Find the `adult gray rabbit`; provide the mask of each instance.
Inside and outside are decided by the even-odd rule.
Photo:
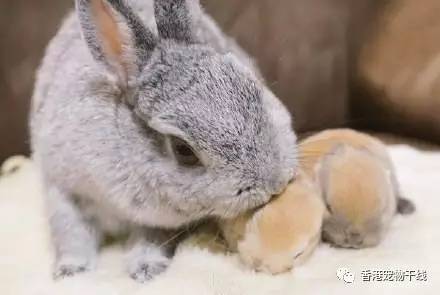
[[[31,131],[33,155],[40,168],[47,197],[48,212],[55,253],[54,277],[58,278],[93,269],[98,249],[104,233],[129,233],[128,272],[134,278],[142,282],[165,270],[172,257],[173,240],[179,228],[206,217],[227,218],[266,203],[272,195],[281,192],[294,175],[296,167],[296,137],[291,128],[291,118],[286,109],[264,84],[247,56],[220,32],[217,26],[200,8],[197,0],[126,1],[120,0],[76,0],[76,13],[69,16],[49,47],[38,74],[31,114]]]

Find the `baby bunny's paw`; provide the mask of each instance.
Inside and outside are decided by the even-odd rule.
[[[76,258],[71,257],[67,258],[64,258],[59,260],[56,264],[53,273],[53,277],[55,280],[62,279],[66,277],[71,277],[77,274],[86,272],[90,270],[91,266],[89,262],[83,259],[78,259]]]
[[[152,279],[156,276],[164,272],[168,267],[170,263],[171,259],[163,255],[153,255],[149,256],[141,257],[136,261],[131,262],[128,269],[130,277],[140,283],[144,283]]]

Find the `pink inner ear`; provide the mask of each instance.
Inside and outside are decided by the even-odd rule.
[[[95,19],[96,24],[96,28],[102,43],[102,49],[107,56],[119,62],[121,61],[123,52],[123,44],[122,40],[121,33],[116,20],[111,10],[103,0],[92,0],[92,4],[91,6],[93,18]]]

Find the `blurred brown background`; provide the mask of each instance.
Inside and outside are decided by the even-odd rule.
[[[34,74],[43,55],[44,49],[49,39],[54,35],[61,20],[70,6],[72,1],[66,0],[40,0],[36,1],[22,0],[1,0],[0,5],[0,31],[1,35],[0,56],[0,162],[9,155],[28,153],[27,115],[34,79]]]
[[[364,127],[409,134],[440,141],[440,83],[440,19],[440,2],[433,0],[423,0],[423,7],[418,0],[276,0],[201,0],[207,11],[216,18],[224,30],[236,38],[245,49],[254,56],[271,88],[283,100],[295,117],[295,128],[301,132],[333,127],[348,126]],[[46,44],[56,31],[62,18],[73,4],[73,0],[41,0],[37,1],[19,0],[0,1],[0,30],[2,34],[0,50],[0,161],[11,154],[27,153],[27,115],[35,70],[41,59]]]

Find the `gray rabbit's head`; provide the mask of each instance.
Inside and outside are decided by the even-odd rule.
[[[156,188],[168,204],[180,212],[198,218],[209,215],[213,216],[230,217],[256,206],[264,204],[273,195],[281,192],[293,177],[296,167],[296,137],[291,128],[290,115],[284,107],[256,76],[233,55],[220,53],[197,39],[195,32],[195,21],[199,13],[197,0],[156,0],[154,6],[158,35],[146,28],[138,16],[121,0],[77,0],[77,10],[84,38],[94,58],[121,91],[123,97],[133,114],[157,140],[157,157],[150,169],[156,169]]]

